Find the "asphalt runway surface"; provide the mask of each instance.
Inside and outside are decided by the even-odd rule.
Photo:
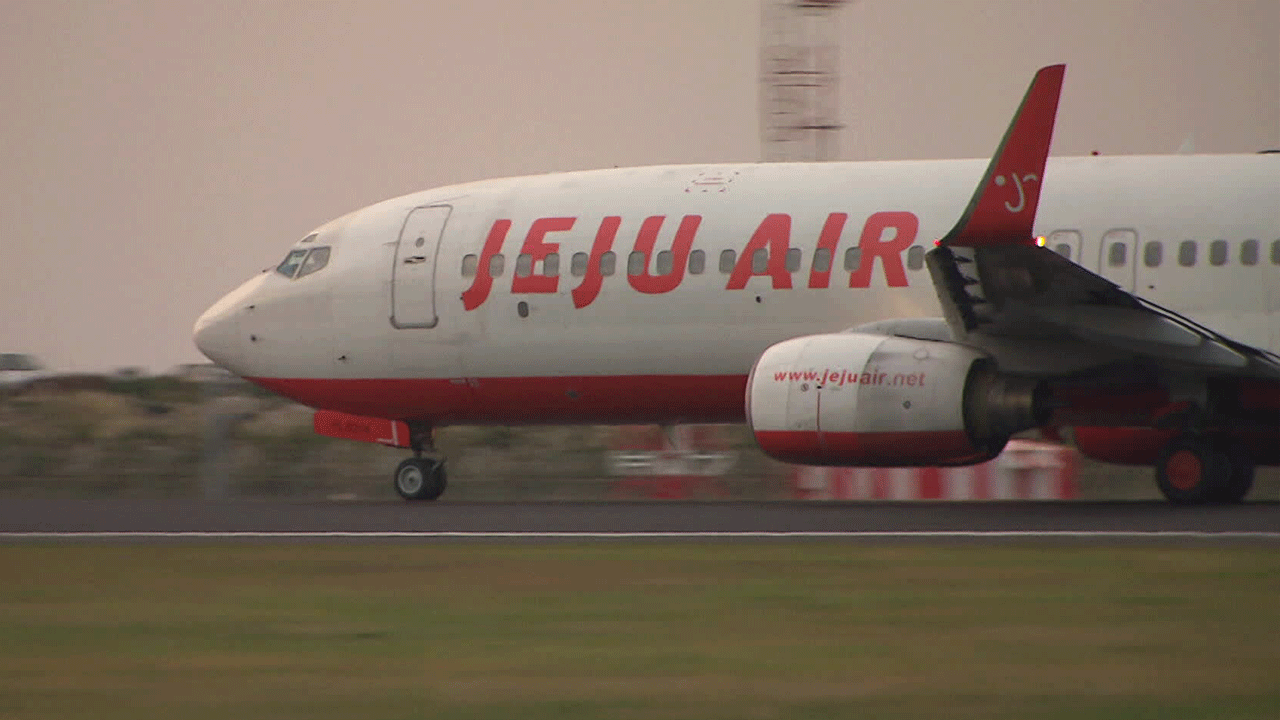
[[[485,503],[455,502],[425,503],[383,502],[142,500],[10,499],[0,501],[0,540],[48,539],[245,538],[624,538],[723,538],[812,537],[958,539],[1028,538],[1133,539],[1215,538],[1280,542],[1280,503],[1252,503],[1234,506],[1175,507],[1162,502],[826,503],[804,502],[759,502]]]

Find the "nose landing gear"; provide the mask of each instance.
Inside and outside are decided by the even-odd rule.
[[[404,500],[437,500],[447,487],[446,475],[443,461],[430,458],[408,458],[401,462],[395,471],[394,486],[396,491]]]
[[[393,484],[397,493],[405,500],[426,501],[434,501],[442,495],[447,486],[447,477],[443,458],[423,457],[424,449],[434,454],[435,450],[430,426],[414,423],[409,423],[411,434],[410,443],[416,457],[406,459],[399,464],[393,478]]]

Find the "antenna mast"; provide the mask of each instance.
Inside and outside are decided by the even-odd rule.
[[[763,0],[761,44],[761,84],[760,105],[763,160],[768,161],[825,161],[838,158],[839,108],[839,28],[835,13],[848,0]]]

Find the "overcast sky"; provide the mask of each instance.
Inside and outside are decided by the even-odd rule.
[[[0,0],[0,351],[32,351],[56,369],[84,371],[137,365],[156,370],[202,359],[190,341],[190,328],[203,309],[251,274],[279,260],[288,245],[324,221],[381,199],[429,187],[485,177],[634,164],[753,161],[761,156],[758,123],[760,8],[757,0],[488,0],[484,2],[76,2]],[[1057,62],[1069,64],[1053,154],[1169,153],[1191,136],[1198,152],[1249,152],[1280,145],[1280,0],[982,0],[860,0],[840,12],[844,160],[989,156],[1036,67]]]

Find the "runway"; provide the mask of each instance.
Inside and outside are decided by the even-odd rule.
[[[1092,503],[1032,502],[994,503],[814,503],[810,502],[714,503],[664,502],[620,503],[453,503],[252,501],[19,499],[0,502],[0,540],[67,539],[325,539],[393,538],[478,539],[738,538],[959,539],[1224,539],[1280,542],[1280,503],[1255,503],[1236,506],[1177,507],[1155,502]]]

